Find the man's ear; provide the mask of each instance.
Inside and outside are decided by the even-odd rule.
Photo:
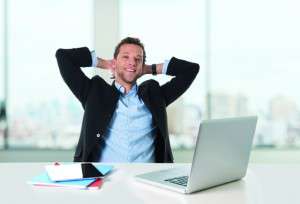
[[[114,59],[116,58],[112,59],[112,67],[115,71],[116,66],[117,62],[116,64],[116,59]]]
[[[112,76],[109,78],[114,79],[115,79],[116,67],[116,63],[117,65],[116,60],[117,59],[112,59],[111,61],[111,65],[112,69],[111,72]]]

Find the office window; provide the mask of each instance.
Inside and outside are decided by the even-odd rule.
[[[204,56],[204,39],[205,35],[204,30],[205,24],[205,20],[203,1],[187,0],[189,1],[172,0],[162,1],[156,0],[152,1],[124,0],[120,0],[120,28],[121,38],[129,36],[138,37],[144,43],[147,55],[147,59],[146,63],[152,64],[162,62],[166,59],[170,59],[172,56],[196,62],[203,65],[205,61]],[[204,99],[205,92],[204,81],[205,69],[202,69],[190,88],[185,94],[168,108],[169,131],[171,136],[172,144],[173,148],[182,147],[192,147],[196,136],[201,119],[205,111],[205,103]],[[162,76],[157,77],[160,83],[164,83],[170,78]],[[140,81],[153,77],[149,76],[143,77]]]
[[[8,6],[8,12],[9,16],[8,21],[9,28],[8,33],[9,37],[8,42],[9,50],[8,54],[9,58],[9,98],[8,111],[9,133],[9,147],[50,148],[71,148],[75,146],[78,140],[82,118],[83,111],[79,103],[67,87],[60,76],[55,57],[55,51],[59,48],[70,48],[82,46],[86,46],[93,48],[94,39],[93,0],[86,1],[76,0],[51,1],[49,0],[44,1],[32,0],[24,1],[10,0]]]
[[[297,9],[299,5],[292,0],[275,2],[270,0],[238,1],[234,0],[226,1],[158,1],[147,2],[135,0],[120,0],[120,12],[121,38],[131,35],[139,37],[144,41],[149,63],[160,61],[173,55],[179,57],[198,62],[201,66],[199,74],[189,91],[180,99],[168,108],[169,120],[169,126],[173,147],[192,147],[195,139],[188,139],[191,134],[195,138],[198,128],[200,119],[206,118],[210,114],[209,118],[219,118],[252,115],[258,115],[259,119],[254,142],[255,146],[274,147],[300,147],[300,98],[297,85],[300,72],[298,68],[300,64],[300,47],[298,19],[300,15]],[[162,84],[166,80],[158,77]],[[206,103],[208,93],[211,99]],[[208,57],[204,57],[206,53],[210,53]]]
[[[300,31],[298,24],[300,17],[298,10],[300,3],[289,0],[273,1],[269,0],[239,1],[234,0],[224,1],[219,1],[215,0],[211,2],[211,75],[212,97],[212,117],[217,118],[217,117],[258,114],[259,118],[255,140],[256,146],[287,147],[292,147],[299,146],[300,142],[300,96],[298,91],[300,70],[300,41],[299,37]]]
[[[4,7],[4,1],[2,0],[0,2],[0,9],[1,13],[0,18],[0,46],[1,44],[0,51],[0,59],[5,59],[4,58],[4,52],[3,54],[4,46],[4,34],[3,36],[4,28],[4,13],[3,15]],[[1,60],[0,63],[0,113],[1,111],[1,110],[4,98],[4,65],[3,60]],[[4,148],[3,147],[4,141],[4,121],[2,120],[0,115],[0,149]]]

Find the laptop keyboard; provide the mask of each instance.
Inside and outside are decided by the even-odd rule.
[[[188,176],[180,176],[182,177],[177,177],[164,180],[165,181],[179,185],[183,186],[187,186],[188,178]]]

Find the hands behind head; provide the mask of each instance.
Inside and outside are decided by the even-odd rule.
[[[97,67],[108,70],[111,72],[112,76],[109,78],[114,79],[115,77],[115,69],[116,65],[114,59],[106,60],[107,59],[98,58],[98,62]],[[144,64],[146,65],[143,65],[142,75],[148,74],[152,74],[151,65]]]
[[[113,79],[116,77],[114,76],[115,70],[115,63],[113,59],[109,60],[104,59],[100,58],[98,58],[98,62],[97,67],[108,70],[112,73],[110,74],[112,74],[111,79]]]

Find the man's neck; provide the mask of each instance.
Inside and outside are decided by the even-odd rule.
[[[117,79],[115,79],[116,82],[125,88],[125,92],[128,93],[136,83],[137,82],[131,83],[127,83],[123,81],[121,81]]]

